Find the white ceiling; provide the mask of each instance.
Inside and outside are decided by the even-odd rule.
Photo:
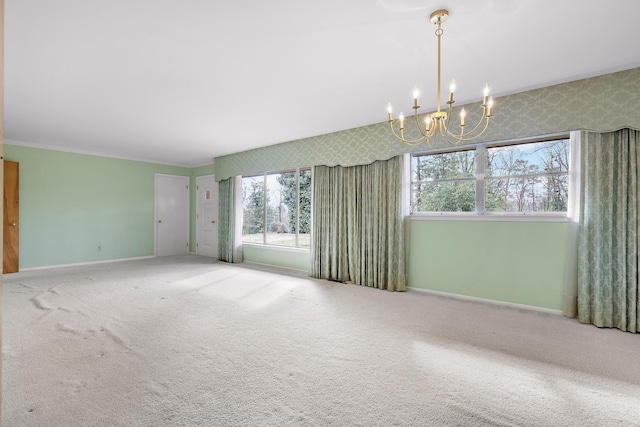
[[[436,75],[436,38],[428,17],[433,10],[445,8],[451,13],[443,32],[443,91],[452,77],[456,78],[458,103],[478,100],[487,81],[496,97],[529,89],[640,66],[640,0],[460,0],[454,1],[404,0],[5,0],[5,139],[38,146],[187,166],[210,164],[216,156],[385,121],[387,102],[410,113],[412,88],[417,84],[422,90],[421,103],[427,110],[435,105]]]

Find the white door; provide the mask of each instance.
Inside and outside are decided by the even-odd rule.
[[[196,177],[196,204],[197,228],[196,232],[197,240],[197,254],[218,259],[218,184],[215,180],[214,175]]]
[[[156,234],[156,256],[180,255],[189,253],[189,177],[182,176],[155,174]]]

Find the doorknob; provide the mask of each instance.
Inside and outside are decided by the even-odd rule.
[[[211,223],[215,223],[215,220],[212,220]]]
[[[162,223],[162,220],[158,220],[158,223]]]
[[[12,226],[16,226],[17,224],[17,222],[13,221],[15,222],[11,222],[10,225]]]

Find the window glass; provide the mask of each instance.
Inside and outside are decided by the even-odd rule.
[[[566,212],[568,197],[568,171],[570,146],[569,139],[522,144],[499,147],[488,147],[486,163],[486,209],[490,212]]]
[[[462,151],[416,156],[413,157],[413,165],[412,169],[414,174],[413,181],[417,182],[459,178],[467,178],[475,176],[475,159],[476,155],[475,150]]]
[[[295,224],[295,206],[296,182],[296,172],[284,172],[266,175],[268,193],[267,194],[267,224],[266,243],[269,244],[292,246],[296,246],[295,237],[296,233]],[[290,196],[293,192],[293,198]]]
[[[411,213],[430,212],[523,213],[534,212],[567,212],[569,179],[570,140],[566,138],[556,140],[520,143],[496,146],[489,144],[477,144],[473,148],[465,147],[459,151],[430,154],[412,154]]]
[[[414,212],[473,212],[475,209],[475,181],[470,181],[443,181],[419,184],[415,184],[413,193],[412,208]]]
[[[305,247],[310,247],[311,243],[311,201],[312,197],[311,176],[311,169],[300,170],[299,177],[299,207],[300,213],[299,215],[298,246]]]
[[[264,175],[251,177],[243,177],[243,243],[264,243],[273,245],[310,247],[311,189],[311,169],[306,169],[269,173]]]
[[[242,183],[243,197],[243,242],[256,243],[263,243],[264,221],[264,176],[254,176],[252,177],[243,177]]]
[[[412,212],[470,212],[475,210],[475,164],[476,154],[475,150],[462,151],[416,156],[412,157],[412,173],[413,177],[412,196]]]

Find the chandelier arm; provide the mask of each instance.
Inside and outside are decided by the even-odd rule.
[[[452,116],[452,104],[454,103],[448,103],[449,107],[448,109],[448,113],[446,119],[446,124],[443,123],[445,128],[445,130],[448,126],[450,122],[450,120]]]
[[[444,133],[442,132],[447,132],[448,125],[450,120],[450,114],[447,114],[446,117],[441,118],[439,125],[440,129],[440,134]]]
[[[461,139],[455,134],[449,131],[443,123],[443,125],[440,130],[440,134],[441,136],[448,144],[453,145],[457,145],[460,143]]]
[[[436,122],[431,122],[433,123],[431,127],[428,132],[427,137],[431,138],[432,137],[434,136],[439,129],[440,127],[438,123]]]
[[[442,137],[449,145],[457,145],[463,140],[459,139],[450,137],[449,134],[443,134]]]
[[[485,119],[489,119],[490,117],[491,116],[486,116],[486,110],[483,106],[483,112],[482,116],[473,128],[466,134],[470,136],[473,135],[480,126]],[[486,129],[486,124],[485,127],[482,132],[480,133],[484,132],[484,129]]]
[[[429,146],[430,146],[430,142],[427,136],[413,140],[408,139],[404,138],[404,136],[398,134],[393,126],[393,121],[389,121],[390,128],[394,136],[410,146],[416,146],[421,144],[421,143],[426,141]]]
[[[449,127],[449,120],[447,120],[447,123],[443,122],[442,125],[441,135],[444,136],[449,136],[453,138],[458,139],[464,135],[464,128],[462,128],[462,130],[460,134],[456,134],[456,133],[451,131]]]
[[[466,138],[471,138],[471,139],[480,135],[485,131],[488,125],[488,120],[491,116],[485,116],[484,111],[482,116],[473,128],[469,131],[465,133],[463,128],[459,134],[454,132],[447,128],[446,130],[448,133],[456,138],[464,137],[466,134]],[[482,131],[478,134],[476,134],[477,129],[480,127],[485,119],[487,119],[486,123]],[[467,140],[469,139],[464,139]]]
[[[458,142],[463,141],[471,141],[479,137],[484,134],[488,127],[490,119],[490,116],[486,118],[485,124],[480,132],[474,133],[465,134],[461,133],[462,134],[456,134],[448,130],[446,132],[447,135],[451,137],[456,139]],[[473,132],[475,132],[481,123],[480,121],[474,128]]]
[[[489,117],[486,117],[485,125],[484,126],[480,132],[474,134],[470,134],[470,136],[461,138],[461,141],[470,141],[475,139],[483,135],[488,128],[489,123],[490,119],[490,115]],[[474,127],[474,131],[477,127],[477,125],[475,129]],[[479,122],[478,125],[480,124]]]
[[[458,145],[462,139],[445,129],[444,131],[440,131],[440,136],[444,139],[447,144],[452,145]]]
[[[425,128],[424,131],[420,124],[419,115],[418,111],[419,110],[415,109],[415,114],[414,114],[416,125],[416,126],[421,134],[424,136],[422,137],[430,137],[429,133],[429,129]]]
[[[463,128],[460,133],[458,133],[452,132],[449,128],[449,126],[445,126],[446,131],[450,134],[455,136],[457,138],[467,134],[469,138],[470,138],[480,126],[484,120],[484,119],[488,119],[492,116],[487,116],[487,112],[486,108],[482,107],[482,116],[471,130],[465,133]],[[447,125],[449,124],[447,120]],[[486,124],[485,127],[486,129]]]

